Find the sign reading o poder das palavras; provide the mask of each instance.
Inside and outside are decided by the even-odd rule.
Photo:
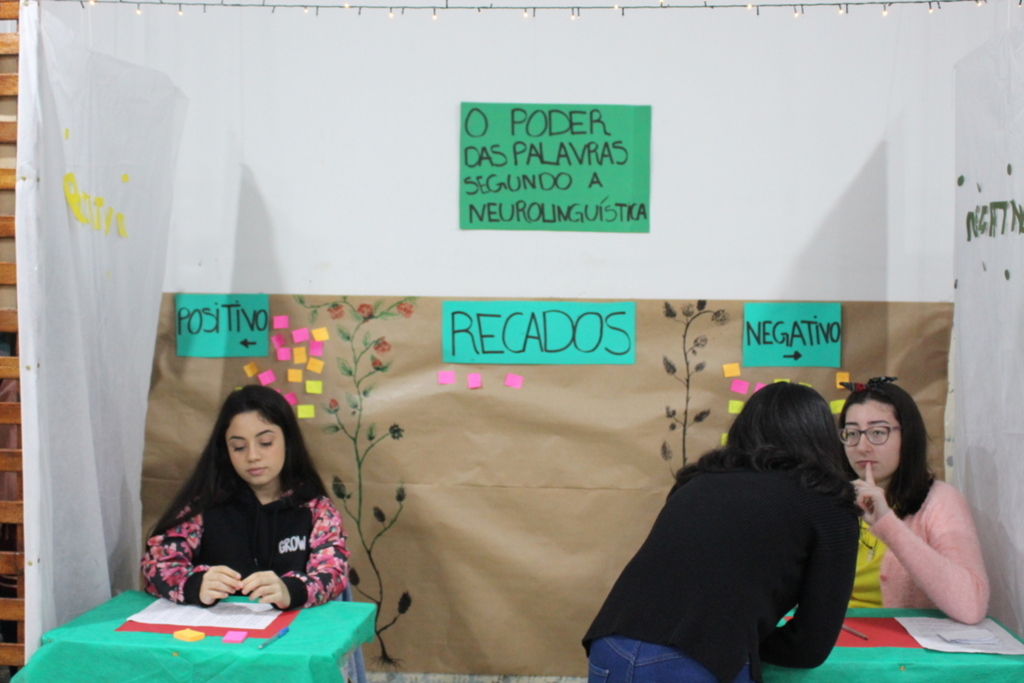
[[[460,143],[460,229],[534,230],[648,233],[650,223],[650,160],[651,106],[462,103]]]

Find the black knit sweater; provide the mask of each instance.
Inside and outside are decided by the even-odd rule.
[[[761,660],[784,666],[811,668],[820,665],[830,653],[841,627],[854,579],[858,538],[858,520],[854,513],[826,496],[802,488],[795,472],[739,472],[700,475],[670,496],[642,547],[623,571],[583,640],[588,653],[591,641],[611,634],[679,648],[725,683],[732,681],[749,659],[753,679],[761,681]],[[780,629],[775,626],[783,616],[799,604],[795,616]]]

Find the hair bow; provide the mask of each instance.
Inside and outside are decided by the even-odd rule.
[[[866,383],[841,382],[839,385],[853,392],[858,392],[870,389],[874,389],[882,387],[887,384],[897,381],[898,377],[884,376],[880,376],[869,379]]]

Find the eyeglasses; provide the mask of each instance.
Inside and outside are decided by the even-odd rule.
[[[880,426],[876,426],[863,430],[849,428],[845,428],[839,432],[840,439],[845,446],[852,447],[857,446],[860,440],[862,434],[867,438],[868,442],[874,445],[882,445],[887,442],[892,431],[898,431],[901,427]]]

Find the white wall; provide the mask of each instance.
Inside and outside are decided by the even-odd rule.
[[[893,6],[884,18],[877,7],[856,7],[841,17],[834,7],[810,7],[797,19],[789,7],[748,10],[585,10],[576,22],[563,10],[539,10],[534,19],[509,11],[442,11],[435,21],[423,10],[388,19],[386,10],[303,10],[215,7],[142,6],[46,2],[43,8],[86,35],[93,49],[166,72],[190,100],[177,181],[165,291],[406,294],[426,295],[947,301],[952,299],[954,196],[953,64],[1024,11],[998,0],[982,6],[946,3],[931,15],[923,5]],[[457,224],[459,102],[464,101],[652,104],[652,228],[649,235],[459,232]]]

